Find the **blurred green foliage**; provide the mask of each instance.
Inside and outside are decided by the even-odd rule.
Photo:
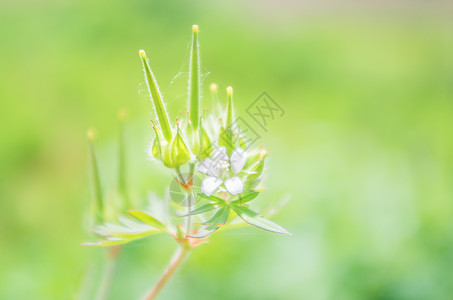
[[[77,295],[82,279],[96,281],[96,269],[102,262],[102,249],[83,248],[78,243],[87,240],[86,214],[90,199],[85,132],[90,125],[99,129],[97,145],[105,189],[115,186],[116,139],[119,128],[116,111],[126,107],[131,118],[125,129],[129,160],[129,180],[133,198],[145,200],[148,190],[164,196],[163,187],[171,180],[156,162],[148,161],[146,151],[153,134],[149,123],[151,105],[144,91],[139,49],[146,49],[153,69],[173,117],[185,103],[191,24],[199,24],[202,56],[204,107],[210,109],[209,84],[217,81],[220,91],[232,84],[239,114],[253,124],[245,109],[265,90],[286,110],[286,115],[269,123],[268,132],[256,128],[271,153],[266,191],[258,201],[264,206],[290,193],[292,200],[274,219],[294,233],[293,237],[277,236],[250,227],[217,233],[210,244],[201,246],[164,290],[160,299],[450,299],[453,289],[453,184],[453,141],[450,134],[453,109],[453,23],[444,16],[442,6],[379,9],[352,5],[345,10],[312,9],[295,1],[271,2],[138,1],[1,1],[0,5],[0,123],[0,299],[69,299]],[[120,258],[111,299],[137,299],[156,280],[176,245],[171,239],[157,236],[125,247]]]

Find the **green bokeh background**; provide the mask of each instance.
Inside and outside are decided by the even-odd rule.
[[[444,2],[411,1],[371,3],[331,1],[231,1],[51,1],[3,0],[0,4],[0,299],[76,299],[83,278],[96,284],[98,266],[102,264],[103,250],[83,247],[78,244],[91,238],[85,225],[90,196],[85,130],[94,125],[100,138],[96,141],[105,189],[114,187],[118,109],[125,108],[131,117],[125,128],[129,158],[129,180],[135,199],[144,199],[150,190],[162,197],[171,178],[156,162],[147,160],[146,150],[153,135],[150,124],[151,104],[143,92],[143,76],[137,49],[146,49],[153,69],[172,115],[184,111],[191,24],[199,24],[204,78],[203,91],[207,96],[210,82],[217,82],[222,92],[228,84],[234,87],[238,114],[252,123],[245,110],[264,90],[285,109],[285,115],[270,122],[267,133],[257,127],[262,142],[272,153],[268,166],[267,189],[256,205],[262,207],[289,194],[293,198],[273,219],[293,233],[291,237],[271,234],[251,227],[217,232],[207,245],[200,246],[163,291],[160,299],[450,299],[453,292],[453,142],[451,135],[453,108],[453,38],[451,8]],[[138,299],[158,277],[177,244],[163,235],[126,245],[119,260],[110,299]],[[204,107],[211,108],[209,97],[205,97]]]

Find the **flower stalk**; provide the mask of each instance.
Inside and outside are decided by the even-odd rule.
[[[97,300],[104,300],[108,299],[108,297],[111,287],[115,272],[117,260],[121,247],[119,244],[108,249],[107,258],[100,285],[95,298]]]
[[[162,275],[157,283],[146,295],[143,300],[152,300],[156,298],[156,297],[165,285],[169,279],[173,276],[176,271],[182,264],[189,253],[191,249],[179,246],[172,259],[169,265]]]
[[[94,203],[94,223],[101,224],[104,220],[104,208],[103,195],[100,176],[99,169],[95,149],[93,143],[95,136],[94,130],[90,129],[87,133],[88,140],[89,146],[89,153],[91,165],[93,186],[94,198],[95,202]]]

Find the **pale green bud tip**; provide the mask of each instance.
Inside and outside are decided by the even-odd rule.
[[[192,27],[193,33],[198,33],[198,25],[193,25]]]
[[[91,130],[90,128],[87,132],[87,138],[91,141],[95,139],[96,135],[95,130],[91,128]]]
[[[217,84],[213,83],[210,85],[210,89],[213,93],[217,92],[218,87]]]
[[[142,59],[146,59],[146,54],[144,50],[139,50],[139,54]]]
[[[228,88],[226,89],[228,97],[231,97],[233,93],[233,89],[230,85],[230,87],[226,87]]]

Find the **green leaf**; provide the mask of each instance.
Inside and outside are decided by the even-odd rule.
[[[219,226],[223,225],[225,224],[227,220],[229,215],[230,209],[229,205],[224,205],[218,210],[216,212],[209,220],[203,223],[204,225],[211,224],[216,224]]]
[[[209,223],[213,223],[212,224],[200,230],[195,234],[193,235],[189,235],[189,237],[196,238],[201,238],[206,237],[215,232],[221,226],[225,224],[228,218],[230,211],[230,206],[228,205],[224,205],[226,206],[221,207],[208,222],[203,223],[204,224]]]
[[[104,202],[98,163],[95,150],[93,143],[94,134],[91,130],[88,132],[89,146],[89,150],[91,165],[92,173],[93,187],[94,191],[95,205],[94,216],[97,224],[100,224],[104,222]]]
[[[232,208],[239,217],[249,224],[268,231],[281,234],[285,234],[292,235],[287,230],[280,226],[268,220],[261,217],[260,214],[244,206],[233,204]]]
[[[189,236],[189,237],[194,238],[203,238],[208,236],[215,232],[220,226],[214,224],[199,230],[196,234],[190,235]]]
[[[138,238],[131,239],[115,238],[109,238],[109,239],[95,243],[84,243],[81,245],[86,246],[91,246],[106,247],[123,244],[130,242]]]
[[[155,234],[163,232],[160,230],[156,230],[154,227],[144,223],[121,217],[118,219],[119,223],[118,224],[110,223],[105,223],[96,227],[94,233],[98,234],[104,238],[102,241],[94,243],[86,243],[81,245],[104,247],[128,243],[133,241],[139,239]]]
[[[162,231],[156,230],[148,230],[150,231],[138,232],[117,232],[119,233],[113,232],[109,234],[113,237],[114,237],[126,239],[136,239],[141,238],[154,234],[160,233]]]
[[[200,214],[206,212],[213,210],[218,207],[218,204],[216,203],[206,203],[186,214],[178,217],[183,217]]]
[[[234,201],[232,201],[232,203],[243,204],[251,201],[255,199],[261,193],[258,191],[254,192],[252,192],[243,196],[239,196],[239,199]]]
[[[167,231],[167,229],[165,225],[161,222],[155,218],[148,214],[144,212],[140,211],[133,210],[129,210],[128,213],[135,218],[149,225],[162,231]]]
[[[209,197],[202,193],[201,192],[201,197],[208,200],[215,201],[215,202],[224,204],[225,202],[225,200],[216,196],[213,195],[209,196]]]

